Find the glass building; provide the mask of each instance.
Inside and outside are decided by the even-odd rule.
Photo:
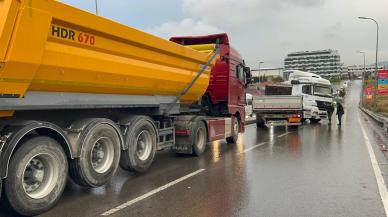
[[[285,60],[284,66],[285,70],[299,70],[313,73],[318,74],[325,77],[336,76],[340,74],[341,70],[340,56],[337,50],[333,50],[329,49],[330,50],[322,50],[310,51],[296,52],[288,54]]]

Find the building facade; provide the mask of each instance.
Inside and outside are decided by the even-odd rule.
[[[336,76],[340,75],[341,71],[341,67],[340,56],[337,50],[333,50],[329,49],[330,50],[322,50],[310,51],[296,52],[288,54],[284,62],[284,66],[285,70],[299,70],[314,73],[326,77]]]
[[[364,66],[362,65],[352,65],[345,68],[347,68],[347,72],[352,75],[354,76],[361,77],[364,71]],[[375,73],[375,66],[373,65],[366,65],[365,67],[365,71],[367,76],[372,75]],[[383,66],[378,66],[378,70],[385,69],[385,67]]]
[[[263,68],[259,70],[253,69],[252,71],[251,69],[252,77],[258,77],[262,76],[269,77],[283,77],[283,72],[284,68]]]

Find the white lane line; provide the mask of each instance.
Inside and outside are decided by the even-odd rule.
[[[378,185],[379,193],[381,197],[382,202],[384,206],[386,216],[388,216],[388,193],[386,185],[384,180],[379,166],[373,149],[371,143],[364,127],[361,121],[361,120],[359,116],[359,120],[363,136],[364,136],[365,143],[367,147],[371,162]]]
[[[261,143],[257,145],[251,147],[244,150],[243,153],[245,153],[259,147],[265,145],[266,143],[267,142],[262,142],[264,143]]]
[[[283,137],[291,133],[293,132],[289,132],[282,134],[276,137],[279,138]]]
[[[101,214],[101,216],[108,216],[117,212],[134,204],[153,195],[170,187],[183,181],[200,173],[204,171],[205,171],[205,169],[201,169],[194,172],[184,176],[169,183],[165,185],[155,189],[143,195],[124,203],[120,205]]]

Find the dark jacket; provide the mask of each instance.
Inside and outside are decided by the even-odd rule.
[[[328,113],[329,114],[333,114],[334,110],[334,106],[332,104],[327,107],[326,108],[326,109]]]
[[[339,103],[337,103],[337,115],[343,115],[344,114],[344,110],[343,106]]]

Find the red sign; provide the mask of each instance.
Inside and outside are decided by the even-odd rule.
[[[377,94],[382,95],[388,95],[388,89],[382,89],[384,90],[379,90],[378,89]]]
[[[373,87],[371,86],[367,86],[366,88],[365,86],[364,93],[364,94],[367,100],[372,100],[373,96]]]
[[[378,73],[378,79],[388,79],[388,70],[379,70]]]
[[[366,95],[371,94],[372,94],[373,90],[373,87],[372,86],[368,86],[366,87],[365,88],[365,93]]]

